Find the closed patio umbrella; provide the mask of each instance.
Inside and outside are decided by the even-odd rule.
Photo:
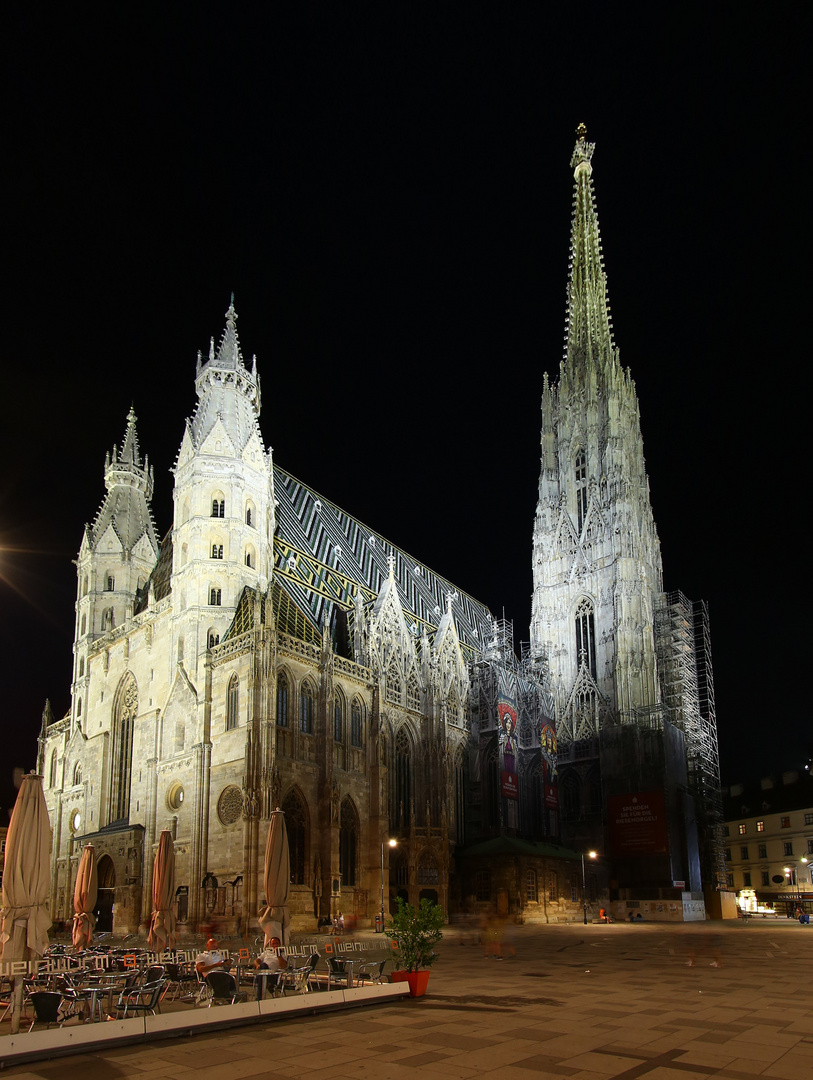
[[[265,933],[265,945],[268,946],[271,938],[276,937],[286,946],[290,941],[290,913],[288,905],[290,884],[290,857],[284,813],[278,808],[272,812],[266,847],[264,870],[264,888],[267,906],[259,915],[259,923]]]
[[[3,881],[2,904],[0,911],[0,962],[37,960],[42,957],[48,945],[47,933],[51,923],[49,908],[50,877],[49,858],[51,836],[48,813],[42,788],[42,778],[32,773],[23,778],[12,815],[7,835]],[[15,976],[11,1029],[13,1035],[18,1032],[22,999],[23,975]]]
[[[153,908],[148,936],[148,944],[153,951],[160,952],[175,948],[176,940],[176,919],[174,911],[175,883],[175,858],[173,838],[169,831],[165,830],[161,833],[153,869],[152,888]]]
[[[78,870],[74,890],[73,902],[75,912],[72,929],[72,942],[75,949],[80,950],[87,948],[91,942],[96,920],[94,913],[98,890],[98,877],[95,850],[89,843],[83,851]]]

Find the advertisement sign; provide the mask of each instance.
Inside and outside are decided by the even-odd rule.
[[[611,847],[615,856],[646,856],[668,853],[668,848],[664,791],[655,790],[611,796],[608,802]]]
[[[502,793],[503,797],[516,800],[518,797],[518,780],[516,774],[504,771],[501,772],[502,788]]]

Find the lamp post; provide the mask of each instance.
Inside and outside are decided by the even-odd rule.
[[[394,848],[397,846],[397,840],[390,838],[388,841],[382,842],[381,847],[381,930],[383,933],[385,917],[384,892],[384,857],[385,847]]]
[[[583,919],[584,925],[587,925],[587,907],[586,884],[585,855],[582,851],[581,858],[582,882],[583,910]],[[597,856],[597,852],[593,851],[587,852],[589,859],[595,859]]]

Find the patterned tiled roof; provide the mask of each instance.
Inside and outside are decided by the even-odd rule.
[[[400,602],[417,637],[425,627],[431,638],[447,608],[447,598],[451,593],[454,621],[462,646],[478,654],[491,633],[492,615],[486,607],[286,471],[274,465],[275,494],[278,502],[274,555],[274,579],[320,626],[332,619],[334,607],[352,608],[359,590],[366,602],[372,601],[389,575],[389,559],[394,559],[394,574]]]

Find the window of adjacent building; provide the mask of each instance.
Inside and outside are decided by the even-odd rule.
[[[805,813],[804,818],[804,825],[813,825],[813,813]]]
[[[751,887],[751,873],[747,871],[743,873],[743,880],[745,889]]]
[[[813,854],[813,839],[808,839],[807,842],[807,851],[808,855]]]
[[[783,852],[784,856],[793,856],[793,846],[792,842],[783,842]]]
[[[213,586],[210,590],[210,606],[221,606],[222,596],[222,590]]]
[[[740,850],[741,854],[741,859],[748,860],[749,856],[748,851],[748,847],[746,844],[745,846],[741,846]]]
[[[731,849],[726,847],[725,852],[725,861],[730,863],[731,859]]]
[[[738,829],[739,834],[744,836],[747,832],[747,828],[746,824],[739,824]]]
[[[761,886],[766,887],[770,885],[770,875],[768,871],[761,871]]]
[[[756,826],[757,832],[764,832],[765,828],[765,824],[764,820],[762,821],[757,821]]]
[[[582,598],[577,606],[575,618],[576,650],[577,662],[580,667],[583,662],[594,679],[596,678],[596,657],[594,615],[592,603],[586,598]]]
[[[530,903],[538,903],[537,882],[537,875],[535,870],[528,870],[526,876],[526,901]]]
[[[767,844],[760,844],[758,847],[758,858],[767,858]]]
[[[232,730],[238,727],[239,705],[239,680],[237,674],[233,673],[229,681],[227,695],[226,718],[226,730]]]
[[[558,902],[558,881],[556,871],[549,871],[548,876],[548,902]]]
[[[723,832],[724,836],[728,837],[730,834],[730,830],[728,825],[724,825]]]
[[[575,483],[577,506],[577,522],[578,532],[581,533],[587,513],[587,499],[588,495],[586,457],[584,449],[580,449],[576,455],[575,464]]]
[[[789,816],[783,816],[780,820],[780,828],[790,828],[791,823]]]
[[[302,733],[309,735],[313,733],[313,720],[314,698],[313,689],[309,683],[305,682],[302,686],[300,694],[300,729]]]
[[[277,725],[283,727],[288,727],[288,682],[286,676],[281,672],[278,677],[277,688]]]

